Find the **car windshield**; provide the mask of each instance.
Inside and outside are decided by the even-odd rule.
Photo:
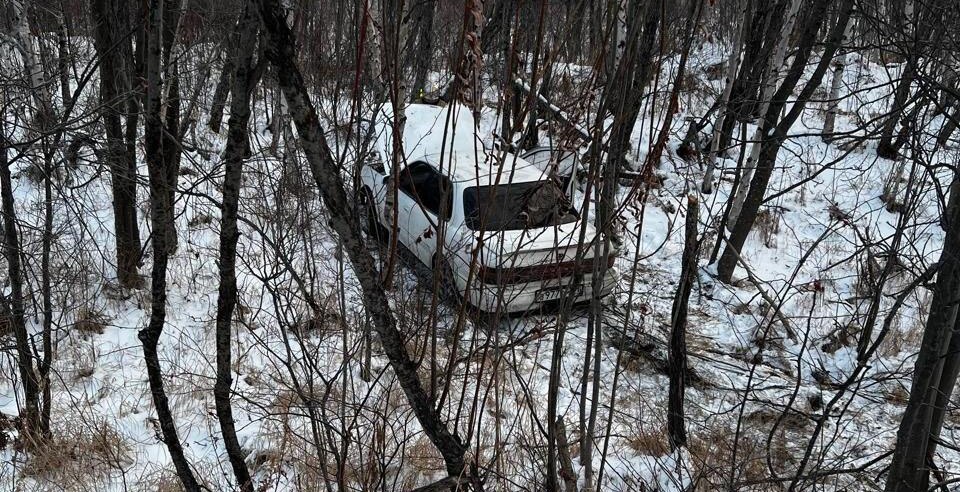
[[[539,228],[573,222],[577,219],[577,215],[559,186],[552,180],[471,187],[464,190],[464,209],[466,225],[473,230],[518,230],[532,228]]]

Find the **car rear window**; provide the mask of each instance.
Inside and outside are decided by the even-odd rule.
[[[563,192],[553,180],[470,187],[464,190],[463,200],[466,225],[473,230],[516,230],[546,227],[575,221],[578,217]]]

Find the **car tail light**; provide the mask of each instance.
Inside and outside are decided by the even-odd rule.
[[[579,274],[590,274],[593,270],[594,258],[586,258],[579,261],[570,261],[558,263],[550,263],[521,267],[509,267],[501,268],[480,266],[478,270],[478,277],[481,282],[488,284],[514,284],[569,277]],[[616,257],[608,254],[606,264],[608,268],[613,266]]]

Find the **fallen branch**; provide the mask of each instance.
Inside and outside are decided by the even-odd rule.
[[[553,104],[541,94],[533,94],[536,103],[539,109],[551,115],[553,119],[563,124],[572,130],[585,144],[591,141],[590,136],[587,131],[582,128],[570,119],[563,110]],[[515,79],[513,82],[514,87],[519,91],[529,95],[532,89],[520,79]]]
[[[789,339],[794,342],[798,341],[797,335],[788,319],[779,308],[779,304],[768,294],[752,271],[750,267],[735,248],[728,248],[734,256],[735,255],[737,261],[743,268],[747,275],[747,280],[753,285],[764,300],[774,311],[774,315],[783,325]]]
[[[606,336],[608,344],[635,357],[649,361],[657,372],[664,375],[669,375],[670,362],[669,361],[666,340],[647,333],[639,332],[629,336],[625,334],[615,326],[607,327],[608,332]],[[688,366],[685,372],[685,382],[692,386],[697,386],[705,382],[704,380],[692,367]]]

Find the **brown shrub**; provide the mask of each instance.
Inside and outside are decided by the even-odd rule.
[[[625,438],[628,446],[639,454],[651,456],[661,456],[666,455],[669,451],[669,447],[666,429],[643,429],[633,433]]]
[[[107,421],[60,422],[51,430],[52,439],[32,454],[22,469],[22,473],[42,483],[56,483],[61,490],[88,490],[95,489],[97,483],[107,483],[112,475],[130,465],[132,461],[130,447],[123,437]]]
[[[81,307],[78,312],[73,327],[78,332],[89,335],[94,334],[103,334],[105,327],[110,323],[110,318],[100,312],[88,307]]]

